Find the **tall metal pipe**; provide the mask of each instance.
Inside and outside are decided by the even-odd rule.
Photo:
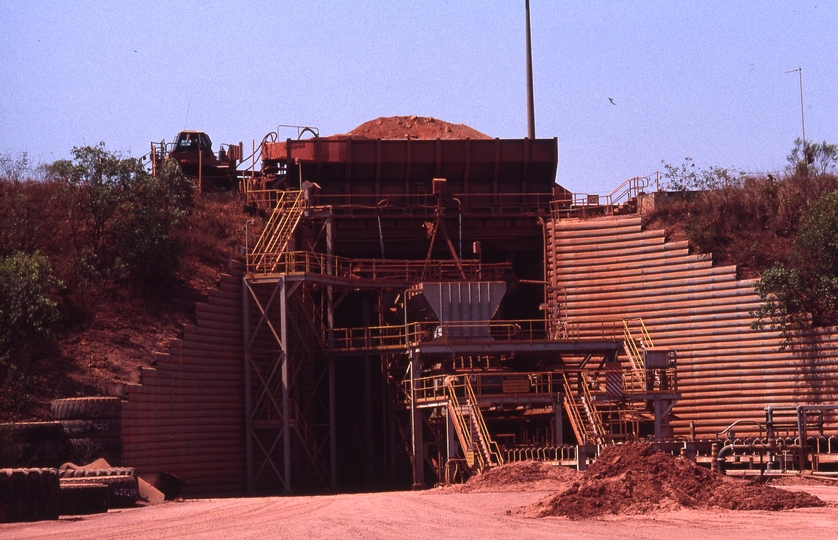
[[[528,137],[530,140],[535,139],[535,124],[534,103],[533,84],[532,61],[531,33],[530,26],[530,19],[529,0],[525,0],[526,20],[526,54],[527,76],[527,98],[528,120]]]

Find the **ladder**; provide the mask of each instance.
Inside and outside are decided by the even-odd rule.
[[[305,210],[305,197],[303,191],[278,191],[278,200],[261,235],[251,253],[249,269],[252,272],[270,273],[275,272],[298,224]]]

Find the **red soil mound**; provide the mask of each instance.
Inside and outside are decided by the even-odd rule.
[[[491,137],[463,124],[453,124],[430,117],[420,117],[415,116],[406,116],[381,117],[364,123],[349,132],[348,135],[372,138],[391,139],[403,139],[407,138],[418,139],[490,139]]]
[[[569,468],[538,461],[523,461],[510,463],[490,469],[482,474],[472,477],[464,484],[451,489],[458,492],[477,493],[515,491],[556,491],[566,487],[580,476],[578,472]]]
[[[825,502],[807,493],[790,492],[756,483],[728,478],[698,466],[689,460],[654,451],[650,445],[641,442],[606,448],[592,466],[584,473],[579,481],[523,510],[523,514],[533,517],[565,516],[571,519],[583,519],[609,514],[642,514],[659,510],[674,510],[682,507],[700,509],[719,508],[733,510],[784,510],[793,508],[823,506]]]

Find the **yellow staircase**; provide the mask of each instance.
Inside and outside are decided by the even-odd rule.
[[[648,331],[641,318],[623,319],[624,343],[624,349],[630,361],[631,367],[632,387],[642,388],[645,380],[645,366],[643,354],[643,349],[654,349],[654,344]],[[632,323],[641,334],[640,347],[632,334],[631,329]]]
[[[452,417],[455,431],[468,463],[469,467],[476,471],[481,472],[493,466],[502,465],[504,461],[497,443],[492,440],[479,407],[472,387],[467,375],[462,375],[463,384],[459,385],[459,377],[452,376],[446,377],[445,382],[448,398],[448,410]],[[458,386],[464,387],[465,404],[461,403],[456,391]]]
[[[279,191],[277,202],[261,235],[252,251],[248,256],[248,272],[253,273],[269,274],[276,272],[296,228],[305,210],[306,204],[304,191]]]
[[[566,373],[562,373],[565,399],[564,405],[579,444],[602,444],[606,442],[606,430],[594,403],[593,398],[585,381],[581,381],[578,390],[574,389]]]

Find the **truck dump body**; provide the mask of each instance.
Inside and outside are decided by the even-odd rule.
[[[422,195],[432,193],[432,178],[446,178],[446,192],[453,194],[480,194],[551,193],[554,186],[558,159],[557,139],[424,140],[408,139],[373,139],[339,136],[335,137],[267,143],[263,147],[263,171],[267,174],[285,175],[289,186],[299,186],[300,178],[319,184],[321,196],[338,195]]]

